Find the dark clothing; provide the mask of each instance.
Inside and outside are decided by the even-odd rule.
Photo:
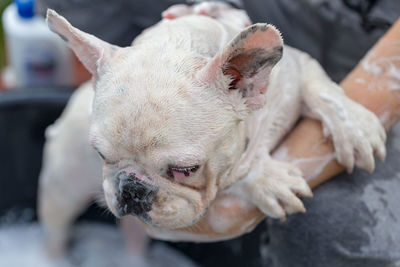
[[[270,0],[266,1],[254,0],[245,0],[244,5],[250,17],[255,22],[266,22],[275,24],[282,33],[285,43],[308,53],[318,60],[333,80],[340,82],[355,66],[358,62],[395,21],[400,15],[400,1],[396,0],[352,0]]]
[[[299,267],[314,266],[326,266],[333,267],[346,266],[371,267],[400,266],[400,135],[400,123],[391,134],[387,144],[388,154],[385,163],[377,162],[377,168],[372,175],[357,169],[352,175],[342,174],[315,189],[313,199],[303,200],[308,211],[304,214],[290,216],[286,222],[282,223],[276,220],[268,220],[268,230],[269,242],[265,244],[263,256],[272,262],[272,266],[295,266]]]

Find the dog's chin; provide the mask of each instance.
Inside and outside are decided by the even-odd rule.
[[[193,225],[201,219],[204,214],[206,209],[199,208],[200,205],[194,205],[189,201],[183,198],[174,198],[174,199],[161,203],[156,201],[153,205],[150,211],[139,215],[134,213],[126,214],[122,214],[119,212],[118,203],[115,201],[111,200],[111,205],[107,205],[110,211],[118,218],[122,218],[128,216],[132,216],[136,217],[142,221],[142,222],[151,227],[169,230],[177,229],[182,228]]]
[[[191,226],[198,222],[202,217],[203,214],[196,214],[188,216],[187,214],[180,214],[176,216],[171,216],[159,215],[153,212],[150,216],[151,220],[145,223],[152,228],[156,228],[164,230],[175,230]],[[182,217],[186,217],[187,218],[182,218]],[[145,222],[144,220],[141,221]]]
[[[153,206],[153,208],[148,214],[151,220],[147,224],[153,227],[165,229],[176,229],[186,227],[192,225],[198,221],[202,217],[205,212],[205,208],[201,208],[201,203],[195,204],[186,199],[177,197],[162,203],[156,201]]]

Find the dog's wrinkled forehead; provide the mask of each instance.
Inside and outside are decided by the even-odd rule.
[[[117,143],[113,146],[121,146],[131,151],[141,151],[162,146],[186,143],[191,144],[198,142],[198,138],[206,138],[207,134],[211,135],[220,128],[224,126],[229,119],[224,111],[210,92],[206,92],[188,77],[176,71],[171,71],[171,66],[162,65],[152,70],[140,67],[149,63],[142,59],[132,64],[123,61],[115,71],[111,70],[100,78],[97,84],[93,112],[93,122],[106,138]]]

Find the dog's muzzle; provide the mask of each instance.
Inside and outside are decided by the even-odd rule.
[[[117,175],[116,180],[118,188],[117,195],[118,206],[117,208],[120,216],[124,216],[129,214],[134,215],[145,221],[151,220],[147,213],[152,209],[153,202],[156,197],[158,192],[158,188],[143,181],[138,179],[134,173],[127,173],[124,171],[122,171]]]

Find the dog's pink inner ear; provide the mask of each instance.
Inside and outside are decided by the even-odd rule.
[[[208,62],[198,76],[203,81],[212,83],[221,78],[220,74],[222,69],[222,74],[231,78],[228,87],[231,90],[236,89],[240,91],[245,100],[246,105],[252,110],[260,108],[265,104],[265,94],[269,82],[269,78],[271,70],[282,57],[282,52],[283,42],[279,32],[274,26],[266,24],[254,24],[241,32],[228,44]]]
[[[240,81],[242,77],[240,73],[236,69],[232,68],[227,68],[229,69],[224,70],[224,74],[226,75],[230,75],[232,78],[232,80],[229,86],[229,88],[230,90],[237,89],[236,84]]]

